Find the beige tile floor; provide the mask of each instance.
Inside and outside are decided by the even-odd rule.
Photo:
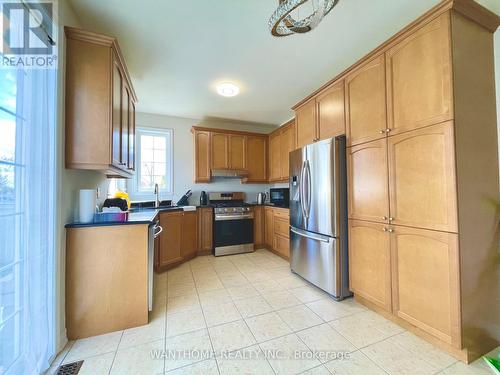
[[[53,373],[58,364],[84,359],[81,375],[120,374],[156,375],[161,374],[344,374],[349,375],[460,374],[490,374],[489,369],[480,361],[467,366],[350,299],[337,303],[324,293],[290,272],[288,263],[266,250],[259,250],[254,253],[215,258],[211,256],[199,257],[168,272],[155,276],[155,301],[150,323],[146,326],[70,342],[57,358],[49,372]],[[152,353],[160,354],[160,358],[153,358]],[[301,357],[295,359],[295,353],[299,353]]]

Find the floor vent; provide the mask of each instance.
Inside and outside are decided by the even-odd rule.
[[[78,374],[83,363],[83,361],[78,361],[76,362],[70,363],[62,365],[58,368],[56,375],[74,375]]]

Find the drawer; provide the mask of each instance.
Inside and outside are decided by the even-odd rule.
[[[274,250],[281,254],[282,255],[288,258],[289,256],[289,239],[285,237],[276,234],[274,237]]]
[[[281,236],[288,238],[289,238],[289,220],[278,217],[275,216],[274,221],[274,233]]]
[[[277,217],[283,218],[287,220],[289,220],[289,211],[288,209],[276,208],[274,210],[274,215]]]

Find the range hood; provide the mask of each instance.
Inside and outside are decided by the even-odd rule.
[[[245,170],[225,169],[212,169],[211,173],[212,177],[233,178],[242,178],[247,177],[248,173],[249,172]]]

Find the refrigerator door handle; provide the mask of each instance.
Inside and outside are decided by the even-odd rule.
[[[301,169],[299,179],[299,196],[302,214],[305,219],[307,219],[306,211],[304,201],[305,200],[304,193],[304,179],[305,175],[306,161],[303,161]]]
[[[309,218],[310,214],[312,194],[311,193],[311,173],[309,160],[306,160],[306,166],[305,164],[307,185],[306,184],[307,189],[307,193],[306,202],[307,202],[306,209],[306,218]]]
[[[290,230],[294,233],[300,236],[310,239],[327,243],[331,242],[330,241],[330,237],[305,231],[303,230],[292,227],[290,227]]]

